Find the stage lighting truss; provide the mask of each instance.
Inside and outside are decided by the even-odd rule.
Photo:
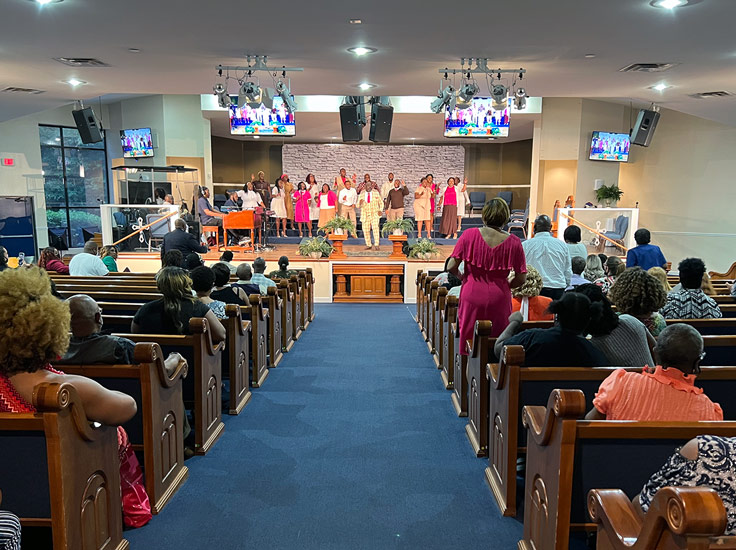
[[[268,57],[261,55],[246,55],[247,66],[231,66],[217,65],[216,70],[219,78],[223,78],[224,82],[217,82],[212,90],[218,99],[218,105],[222,108],[228,108],[233,102],[228,91],[229,80],[235,80],[238,84],[238,105],[246,104],[254,109],[262,105],[269,109],[273,108],[273,100],[277,95],[282,99],[285,109],[290,113],[297,111],[297,105],[291,95],[290,82],[286,83],[288,72],[303,72],[304,68],[289,67],[283,66],[279,68],[268,66]],[[253,73],[266,72],[273,79],[274,88],[262,87],[258,78]]]
[[[509,95],[513,98],[515,109],[520,110],[525,109],[527,94],[523,87],[517,87],[517,83],[520,85],[527,71],[522,68],[515,69],[493,68],[488,67],[488,58],[461,58],[461,67],[437,69],[439,73],[443,75],[444,90],[441,83],[439,95],[431,104],[432,112],[439,113],[448,108],[466,109],[471,105],[472,99],[480,93],[480,89],[473,75],[484,75],[488,88],[488,92],[493,101],[493,110],[505,110],[509,103]],[[458,74],[462,79],[458,90],[455,95],[454,78]],[[449,82],[449,75],[453,75],[453,84]],[[448,97],[449,93],[453,97]]]

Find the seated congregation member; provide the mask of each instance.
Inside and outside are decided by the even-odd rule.
[[[9,512],[0,510],[0,550],[21,550],[21,524],[19,518],[15,515]]]
[[[586,268],[586,261],[584,257],[576,256],[571,259],[572,278],[571,279],[570,284],[565,290],[569,290],[578,286],[591,282],[583,276],[583,274]]]
[[[39,267],[48,271],[53,271],[59,274],[69,274],[69,267],[63,263],[59,251],[53,247],[47,247],[41,252],[38,264]]]
[[[204,265],[204,263],[200,256],[196,253],[191,253],[186,255],[184,259],[184,267],[188,272],[196,268]]]
[[[611,256],[607,258],[604,268],[605,276],[595,280],[594,284],[600,286],[604,294],[607,294],[610,289],[615,282],[616,278],[627,268],[621,259],[615,256]]]
[[[659,267],[653,267],[645,271],[652,276],[660,282],[666,293],[669,293],[672,289],[667,276],[667,272],[663,268]]]
[[[736,460],[736,438],[710,435],[701,435],[691,440],[682,447],[676,450],[659,470],[653,474],[640,493],[634,500],[645,514],[648,511],[656,493],[662,488],[667,486],[682,487],[695,487],[704,486],[715,490],[725,506],[727,520],[724,535],[736,535]],[[719,544],[714,545],[705,547],[718,548]]]
[[[272,280],[265,276],[266,264],[265,259],[259,257],[254,260],[253,266],[253,274],[251,279],[252,283],[259,285],[262,295],[267,295],[267,287],[277,287],[276,283]]]
[[[586,259],[586,266],[582,276],[589,282],[593,282],[606,276],[606,274],[604,270],[599,257],[595,254],[589,254]]]
[[[486,203],[482,211],[483,227],[467,229],[463,232],[453,250],[448,266],[448,271],[462,280],[458,313],[459,327],[462,345],[459,353],[467,355],[465,342],[472,339],[476,320],[490,320],[492,324],[492,336],[497,336],[506,327],[511,309],[511,289],[521,286],[526,281],[526,263],[519,238],[506,232],[503,228],[509,220],[510,214],[507,203],[502,198],[493,198]],[[459,265],[464,262],[464,272],[460,274]],[[515,274],[510,282],[508,278],[512,269]]]
[[[448,277],[447,283],[444,285],[448,290],[447,296],[454,296],[459,298],[461,290],[462,284],[462,280],[458,277],[451,273],[450,273]]]
[[[701,288],[703,277],[705,273],[705,265],[701,259],[695,258],[688,258],[680,262],[678,268],[682,290],[674,290],[668,294],[665,304],[659,312],[667,319],[693,319],[722,318],[722,312],[714,299],[706,295]]]
[[[540,296],[540,292],[542,288],[542,280],[541,276],[537,270],[531,266],[527,264],[527,274],[525,283],[519,287],[512,289],[512,310],[521,312],[524,321],[536,321],[553,320],[555,316],[546,310],[552,302],[551,298]],[[578,259],[582,261],[583,265],[585,261],[578,257]]]
[[[613,310],[609,301],[602,293],[599,286],[592,284],[578,286],[573,292],[584,294],[591,302],[591,319],[586,331],[590,336],[590,342],[606,356],[608,366],[637,367],[651,366],[653,362],[651,351],[654,347],[656,342],[641,321],[630,315],[617,315]]]
[[[162,267],[155,275],[155,279],[157,280],[162,269],[168,267],[178,267],[183,268],[184,262],[184,257],[180,250],[170,250],[163,256],[162,261]]]
[[[694,386],[695,379],[700,370],[704,346],[702,337],[695,328],[685,324],[675,324],[667,327],[661,334],[655,349],[657,364],[655,369],[646,370],[641,373],[617,369],[603,381],[593,401],[594,407],[585,418],[592,420],[604,419],[611,420],[663,421],[723,421],[723,413],[721,407],[710,400],[701,389]]]
[[[290,279],[291,276],[297,274],[296,270],[288,270],[289,260],[287,256],[281,256],[278,261],[279,270],[272,271],[269,275],[269,279]]]
[[[9,269],[8,263],[9,261],[9,255],[6,248],[2,246],[0,246],[0,272]]]
[[[110,273],[119,272],[116,261],[118,254],[118,250],[116,246],[113,245],[109,246],[103,246],[100,250],[100,257]]]
[[[207,319],[210,329],[213,342],[218,343],[226,339],[226,331],[213,312],[192,294],[192,281],[187,272],[183,269],[175,267],[166,267],[160,272],[157,282],[157,287],[163,297],[143,305],[138,311],[134,317],[130,331],[137,334],[190,334],[189,325],[190,318],[202,317]]]
[[[243,263],[237,266],[236,274],[238,278],[237,282],[231,285],[234,290],[236,288],[241,289],[248,297],[252,294],[260,294],[260,287],[256,284],[252,283],[251,279],[252,277],[252,270],[249,264]]]
[[[108,269],[104,262],[98,257],[98,246],[94,241],[90,240],[85,243],[82,253],[77,254],[73,256],[69,264],[69,274],[72,276],[104,276],[109,273]]]
[[[161,250],[161,256],[162,260],[167,253],[174,250],[179,250],[184,257],[191,253],[207,253],[208,247],[200,242],[195,235],[188,232],[188,227],[186,223],[183,219],[179,218],[174,223],[174,230],[164,235]]]
[[[237,266],[231,263],[233,259],[233,255],[232,251],[227,250],[222,253],[220,258],[220,262],[226,265],[230,270],[231,275],[236,273]]]
[[[569,249],[571,257],[580,257],[584,259],[588,256],[587,247],[581,242],[581,228],[575,225],[570,225],[565,230],[563,236],[565,242]]]
[[[248,295],[243,289],[237,286],[232,286],[229,284],[230,278],[230,272],[227,266],[221,263],[217,263],[211,267],[214,277],[214,282],[215,288],[210,295],[211,299],[220,301],[226,304],[249,305]]]
[[[555,315],[555,326],[548,329],[535,329],[521,330],[523,318],[519,312],[512,313],[507,327],[497,340],[493,350],[499,358],[505,345],[523,345],[526,354],[524,366],[537,367],[553,366],[594,367],[607,365],[607,358],[583,336],[591,319],[591,302],[585,295],[575,292],[567,292],[558,300],[552,302],[547,310]]]
[[[666,267],[667,262],[658,246],[650,244],[651,236],[650,231],[644,228],[640,228],[635,232],[634,236],[637,246],[629,250],[627,254],[626,267],[633,267],[638,266],[645,270],[655,267]]]
[[[736,297],[736,283],[732,283],[734,284],[729,285],[730,290],[730,294],[732,297]]]
[[[523,242],[523,248],[527,263],[537,269],[542,277],[543,283],[541,295],[555,299],[559,299],[570,284],[572,274],[571,267],[571,256],[567,245],[552,236],[551,232],[552,226],[551,218],[545,215],[539,215],[534,223],[534,237]]]
[[[631,315],[635,317],[645,325],[653,337],[657,338],[666,326],[666,321],[659,311],[666,301],[666,293],[662,287],[661,283],[645,271],[638,267],[634,267],[625,270],[618,278],[608,293],[608,297],[616,307],[619,313]]]
[[[608,259],[608,257],[607,255],[602,253],[599,253],[597,254],[601,261],[601,265],[604,267],[604,271],[605,269],[606,263]]]
[[[225,307],[227,305],[221,301],[212,299],[211,294],[214,288],[215,278],[214,272],[208,267],[204,266],[200,266],[191,271],[189,275],[192,280],[192,287],[200,301],[204,304],[216,315],[218,319],[226,319]]]

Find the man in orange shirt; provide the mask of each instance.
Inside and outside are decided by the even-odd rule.
[[[695,376],[700,372],[700,364],[705,355],[702,336],[691,325],[675,324],[668,326],[660,335],[653,353],[659,365],[653,370],[647,369],[640,373],[617,369],[603,381],[593,401],[594,407],[585,417],[589,420],[684,421],[723,421],[722,407],[708,399],[701,388],[694,387]]]

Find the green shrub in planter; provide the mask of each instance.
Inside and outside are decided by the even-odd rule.
[[[328,221],[324,226],[319,228],[319,231],[322,231],[326,233],[333,233],[335,229],[342,229],[344,234],[355,234],[356,230],[352,220],[344,218],[338,216]]]
[[[383,226],[381,232],[384,237],[390,234],[393,234],[395,230],[400,230],[404,234],[408,234],[414,232],[414,224],[412,220],[407,218],[400,219],[392,220],[386,222]]]
[[[616,185],[606,186],[604,185],[595,191],[597,201],[605,206],[609,207],[616,204],[621,198],[624,192]]]
[[[416,258],[428,259],[440,253],[435,242],[425,238],[417,240],[417,242],[409,247],[409,257]]]
[[[306,257],[310,257],[314,253],[319,253],[321,257],[328,257],[332,253],[333,247],[328,243],[324,237],[314,237],[304,240],[299,246],[299,254]]]

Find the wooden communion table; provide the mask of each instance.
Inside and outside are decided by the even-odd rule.
[[[404,275],[404,264],[362,264],[333,264],[333,273],[336,277],[336,290],[333,298],[333,302],[370,302],[393,303],[403,303],[404,299],[401,290],[401,279]],[[390,278],[390,289],[387,295],[387,278]],[[348,285],[351,290],[348,294]]]

